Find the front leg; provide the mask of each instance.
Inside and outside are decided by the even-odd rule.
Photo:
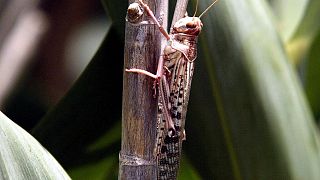
[[[140,3],[148,14],[149,16],[152,20],[158,27],[160,32],[164,35],[167,40],[170,40],[170,36],[169,35],[159,22],[152,11],[150,9],[148,5],[146,4],[141,0],[139,0]]]
[[[158,78],[159,80],[161,75],[154,74],[145,70],[133,68],[129,69],[124,70],[127,72],[131,72],[141,74],[143,74],[152,78],[156,80],[157,80]]]
[[[175,136],[176,132],[172,118],[170,113],[171,107],[169,100],[170,93],[168,81],[167,83],[166,79],[166,75],[163,73],[163,63],[162,64],[162,65],[158,65],[162,68],[160,69],[158,68],[157,74],[154,74],[145,70],[133,68],[131,69],[127,69],[124,71],[134,73],[143,74],[152,78],[155,79],[153,87],[155,91],[155,95],[156,94],[157,84],[159,88],[159,93],[161,100],[163,104],[164,114],[166,121],[166,128],[168,131],[169,137]],[[164,60],[161,61],[162,58],[161,57],[159,61],[164,62],[162,61]]]
[[[154,74],[148,71],[140,69],[134,68],[129,69],[125,69],[126,72],[130,72],[134,73],[143,74],[152,78],[155,79],[153,87],[155,90],[158,83],[159,85],[161,77],[164,76],[164,61],[163,56],[160,56],[157,67],[157,71],[156,74]]]
[[[161,75],[154,74],[148,71],[140,69],[132,68],[130,69],[125,69],[126,72],[129,72],[141,74],[148,76],[154,79],[155,79],[154,82],[153,87],[154,91],[154,95],[152,96],[156,97],[156,93],[157,95],[156,90],[158,88],[156,88],[160,81],[160,79]]]

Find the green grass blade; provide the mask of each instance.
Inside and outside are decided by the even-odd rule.
[[[299,64],[306,56],[314,39],[319,31],[320,27],[320,23],[319,19],[320,15],[320,1],[318,0],[309,0],[304,12],[304,15],[299,25],[296,29],[293,36],[292,37],[289,42],[287,42],[286,46],[289,56],[292,60],[294,64]]]
[[[192,94],[200,94],[206,91],[203,87],[210,87],[212,91],[210,98],[215,102],[216,108],[209,99],[208,107],[203,107],[207,104],[192,105],[198,107],[199,112],[189,113],[198,119],[188,119],[186,123],[195,123],[189,126],[192,130],[187,130],[187,136],[193,145],[189,145],[189,153],[197,153],[188,155],[194,162],[198,162],[197,168],[201,170],[201,166],[207,165],[206,171],[202,171],[200,175],[212,174],[211,178],[226,179],[219,174],[228,174],[234,179],[320,179],[320,150],[319,135],[297,76],[289,63],[280,38],[272,21],[272,15],[268,10],[267,4],[263,1],[250,0],[246,1],[226,0],[219,2],[209,15],[203,17],[204,31],[199,41],[202,47],[201,53],[204,59],[200,57],[197,62],[205,60],[205,65],[208,70],[208,77],[202,77],[197,86],[193,85]],[[211,1],[201,1],[201,9],[205,8]],[[213,153],[222,152],[221,155],[210,155],[210,148]],[[203,158],[200,165],[196,158]],[[196,68],[195,76],[199,72]]]
[[[288,42],[291,39],[299,25],[303,19],[303,17],[306,11],[306,8],[308,4],[308,3],[313,0],[270,0],[270,4],[274,13],[275,20],[276,26],[284,42]]]
[[[61,179],[71,179],[60,165],[47,150],[42,147],[33,137],[20,127],[0,112],[0,179],[28,180],[44,180]]]
[[[306,64],[305,77],[305,85],[306,93],[312,109],[316,118],[319,123],[320,117],[320,67],[320,60],[319,62],[320,56],[320,50],[319,52],[320,46],[320,33],[319,33],[312,46],[310,52],[308,56],[308,60]]]

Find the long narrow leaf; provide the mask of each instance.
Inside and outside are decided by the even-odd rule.
[[[13,122],[3,114],[0,111],[0,179],[28,180],[47,179],[49,180],[54,179],[71,179],[55,159],[51,155],[48,151],[41,146],[33,137],[20,127]]]
[[[303,19],[303,17],[306,11],[306,8],[308,4],[308,3],[313,0],[270,0],[270,2],[272,9],[273,10],[276,24],[276,26],[284,42],[288,42],[294,34],[300,23]]]
[[[304,12],[304,15],[300,22],[299,26],[296,29],[292,37],[288,43],[287,42],[286,48],[290,57],[293,61],[294,64],[299,64],[305,57],[313,41],[320,29],[320,22],[318,18],[320,17],[320,1],[318,0],[309,0]]]
[[[308,61],[306,64],[306,70],[305,87],[307,96],[314,114],[317,119],[319,124],[320,116],[320,66],[320,60],[319,62],[320,56],[320,50],[319,52],[320,46],[320,33],[319,33],[313,44],[309,54],[308,57]]]
[[[204,23],[204,31],[200,39],[202,50],[199,54],[205,56],[198,58],[197,62],[205,60],[208,71],[208,76],[193,84],[191,103],[194,97],[198,97],[208,90],[203,90],[205,86],[212,90],[211,101],[206,97],[209,106],[201,105],[195,105],[198,111],[189,114],[195,119],[188,119],[190,132],[187,127],[188,151],[192,160],[197,163],[196,167],[207,170],[200,172],[202,176],[208,178],[226,179],[225,177],[237,179],[320,179],[320,149],[319,136],[300,84],[296,75],[289,63],[280,38],[272,21],[272,16],[267,9],[267,5],[264,1],[250,0],[246,1],[230,0],[220,1],[213,12],[202,18]],[[200,9],[204,9],[211,1],[207,0],[200,3]],[[196,67],[195,76],[198,72]],[[213,154],[209,152],[218,153],[222,154]]]

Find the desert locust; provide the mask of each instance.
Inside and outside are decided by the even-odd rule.
[[[142,0],[138,0],[138,5],[136,2],[134,9],[137,15],[130,18],[135,22],[138,21],[143,10],[145,11],[154,23],[158,26],[160,31],[167,40],[167,44],[162,54],[159,58],[156,75],[145,70],[133,68],[131,69],[126,69],[127,72],[131,72],[143,74],[151,77],[155,79],[156,88],[158,88],[158,112],[157,143],[155,149],[155,154],[158,170],[157,179],[176,179],[180,161],[182,142],[186,137],[184,128],[191,85],[194,69],[194,62],[197,56],[197,42],[198,36],[201,31],[203,25],[200,19],[203,14],[213,6],[218,1],[216,0],[198,17],[189,17],[187,16],[177,21],[174,25],[169,35],[160,24],[154,14]],[[139,9],[137,5],[143,8]]]

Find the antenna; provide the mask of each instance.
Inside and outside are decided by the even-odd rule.
[[[198,0],[196,2],[196,9],[193,16],[194,18],[197,12],[198,6]]]
[[[210,6],[205,9],[203,13],[200,14],[199,19],[213,6],[218,0],[215,0]]]

